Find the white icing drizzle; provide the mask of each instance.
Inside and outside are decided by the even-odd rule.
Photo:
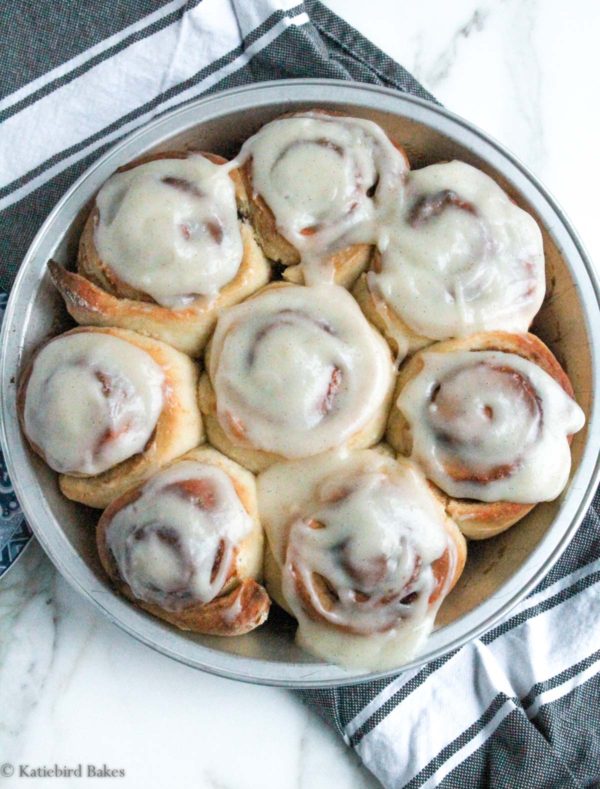
[[[334,285],[288,286],[272,289],[253,299],[224,311],[220,316],[214,336],[210,360],[210,376],[216,393],[217,416],[224,431],[235,444],[277,453],[289,458],[312,455],[344,443],[367,423],[383,406],[391,386],[394,372],[389,351],[385,343],[365,319],[356,303],[345,289]]]
[[[42,451],[49,466],[58,472],[91,475],[100,473],[142,451],[153,433],[163,406],[164,373],[158,364],[144,351],[121,339],[97,332],[80,332],[59,337],[46,344],[35,358],[26,389],[24,412],[24,425],[27,436]]]
[[[387,304],[417,334],[433,339],[465,336],[482,330],[526,331],[542,303],[545,292],[544,256],[541,232],[534,219],[511,201],[507,194],[486,174],[463,162],[455,161],[433,165],[408,174],[405,198],[396,208],[396,218],[389,223],[387,243],[381,251],[381,271],[368,273],[368,283],[376,302]],[[402,356],[407,352],[406,339],[400,339]],[[386,311],[382,308],[381,313],[387,324]]]
[[[555,499],[567,484],[571,461],[567,437],[581,429],[585,421],[583,411],[552,377],[535,364],[515,354],[492,351],[465,352],[423,353],[424,369],[401,390],[397,405],[410,425],[413,447],[412,456],[424,469],[427,476],[450,496],[487,502],[502,501],[532,503]]]
[[[159,605],[166,610],[176,611],[195,603],[208,603],[220,593],[230,574],[236,545],[251,531],[252,523],[240,500],[229,476],[221,469],[205,463],[184,460],[157,474],[144,485],[138,498],[118,511],[111,520],[106,533],[107,545],[117,565],[120,575],[138,599]]]
[[[432,495],[421,472],[410,462],[397,461],[368,450],[345,453],[337,451],[306,460],[277,464],[259,476],[259,506],[272,551],[282,571],[282,591],[299,624],[297,640],[308,652],[343,665],[373,670],[397,666],[416,655],[432,628],[435,616],[452,580],[457,560],[456,549],[445,528],[446,517],[441,505]],[[447,552],[447,568],[438,583],[431,566]]]
[[[404,181],[408,166],[404,157],[378,125],[365,119],[331,116],[324,113],[309,112],[275,120],[261,128],[258,133],[246,141],[232,166],[239,166],[252,159],[252,182],[255,195],[260,195],[274,214],[278,231],[300,252],[306,284],[333,279],[333,269],[322,264],[332,252],[359,242],[373,243],[377,240],[380,219],[393,198],[395,203],[401,199]]]
[[[95,201],[100,213],[94,237],[98,255],[122,281],[150,296],[160,305],[175,309],[184,307],[200,296],[214,298],[222,287],[234,278],[242,261],[243,249],[238,222],[234,185],[226,170],[197,153],[184,159],[166,158],[148,162],[112,176],[101,189]]]

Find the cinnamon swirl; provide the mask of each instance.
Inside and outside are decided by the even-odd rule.
[[[339,286],[325,285],[308,287],[275,282],[244,303],[222,312],[207,354],[206,369],[200,384],[200,406],[204,412],[210,443],[254,472],[279,459],[310,456],[337,446],[366,447],[378,442],[384,428],[393,385],[394,371],[389,350],[383,340],[365,319],[349,293]]]
[[[490,177],[466,163],[455,161],[433,165],[413,172],[408,175],[405,199],[397,204],[394,219],[388,223],[388,235],[374,257],[371,269],[356,285],[355,295],[368,318],[382,330],[401,358],[432,342],[489,330],[525,332],[542,304],[545,291],[544,257],[541,232],[533,217],[517,206]]]
[[[371,121],[318,111],[293,114],[274,120],[245,142],[237,159],[247,186],[250,214],[261,244],[268,257],[289,267],[284,276],[291,281],[308,284],[334,280],[337,284],[349,286],[368,263],[372,244],[377,240],[380,220],[392,197],[402,193],[408,162],[403,150],[394,144],[380,127]]]
[[[432,628],[438,608],[462,572],[466,556],[465,540],[430,490],[420,470],[408,461],[396,461],[371,449],[349,452],[334,451],[314,458],[273,465],[258,477],[259,509],[272,555],[266,565],[266,584],[272,596],[298,620],[298,644],[316,656],[350,667],[377,670],[398,666],[416,655]]]
[[[60,489],[69,498],[101,509],[127,489],[143,480],[167,462],[203,441],[203,426],[196,399],[197,369],[189,358],[165,344],[122,329],[81,327],[52,339],[40,349],[24,371],[19,385],[18,404],[23,430],[31,446],[60,477]]]
[[[436,344],[414,356],[401,371],[387,433],[389,444],[421,465],[426,475],[442,492],[448,512],[468,537],[479,539],[492,536],[516,523],[538,502],[555,499],[566,486],[570,470],[570,437],[584,426],[584,414],[574,399],[569,379],[547,347],[535,335],[489,332],[463,339]]]
[[[247,201],[238,171],[226,172],[223,159],[214,155],[183,152],[150,155],[122,168],[104,184],[97,196],[80,241],[77,273],[69,272],[53,261],[49,263],[50,274],[71,315],[80,324],[128,328],[164,341],[193,356],[198,355],[206,343],[220,309],[243,299],[269,281],[270,269],[254,238],[252,228],[237,216]]]
[[[111,504],[103,513],[97,526],[97,542],[100,558],[107,573],[120,592],[150,613],[183,629],[208,634],[230,636],[246,633],[263,623],[268,615],[270,600],[259,582],[262,571],[263,536],[257,513],[255,481],[251,474],[213,449],[202,447],[189,453],[153,476],[142,485],[128,491]]]

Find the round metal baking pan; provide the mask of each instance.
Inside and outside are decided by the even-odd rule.
[[[433,104],[383,88],[324,80],[294,80],[254,85],[195,101],[139,129],[99,159],[72,187],[49,215],[26,255],[9,300],[1,337],[0,374],[3,442],[8,469],[26,517],[48,555],[65,578],[122,629],[158,651],[192,666],[238,680],[291,687],[321,687],[365,681],[385,674],[358,674],[313,659],[293,644],[293,622],[275,610],[265,626],[235,640],[186,634],[154,619],[114,593],[101,570],[94,550],[93,527],[98,514],[67,501],[58,493],[55,476],[29,450],[20,433],[16,411],[16,382],[23,361],[41,341],[71,325],[58,295],[53,290],[44,268],[50,256],[67,265],[73,265],[78,234],[94,193],[117,167],[148,151],[192,146],[232,156],[242,141],[265,122],[284,112],[320,106],[374,119],[406,146],[414,167],[455,157],[474,163],[493,175],[511,195],[536,216],[544,232],[551,291],[537,329],[567,367],[587,416],[587,428],[575,438],[573,473],[567,490],[558,501],[537,507],[531,516],[500,537],[472,546],[469,571],[441,609],[438,625],[423,653],[404,668],[415,668],[458,647],[482,633],[507,614],[543,576],[568,545],[588,507],[599,477],[600,407],[594,393],[599,391],[600,337],[591,331],[600,325],[600,291],[596,275],[571,225],[548,192],[510,153],[471,124]]]

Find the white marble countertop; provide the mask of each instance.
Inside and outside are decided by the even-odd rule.
[[[290,693],[282,690],[244,685],[203,674],[150,651],[111,625],[59,578],[37,545],[32,545],[17,566],[0,583],[0,762],[74,766],[80,763],[126,771],[118,786],[235,789],[324,789],[333,785],[353,789],[377,785],[334,734]],[[600,4],[595,0],[572,0],[567,9],[562,0],[455,0],[451,3],[440,0],[326,0],[330,7],[401,63],[450,109],[464,116],[508,146],[546,183],[577,227],[592,257],[600,260],[596,178],[600,175],[597,141],[600,137],[600,112],[594,77],[600,68]],[[74,787],[90,781],[38,779],[35,786]],[[7,788],[22,785],[17,777],[4,782]]]

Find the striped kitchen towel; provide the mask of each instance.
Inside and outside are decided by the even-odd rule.
[[[254,81],[287,77],[327,77],[377,83],[434,100],[408,73],[318,2],[287,0],[102,0],[89,3],[66,0],[21,0],[4,8],[1,20],[5,38],[0,65],[0,285],[8,290],[24,253],[45,216],[69,185],[111,144],[145,122],[200,95]],[[401,673],[395,678],[349,687],[301,692],[303,699],[329,721],[385,787],[572,787],[600,785],[600,503],[599,496],[566,553],[535,591],[500,624],[473,643],[418,670]]]

